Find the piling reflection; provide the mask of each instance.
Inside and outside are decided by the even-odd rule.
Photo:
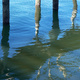
[[[6,61],[6,59],[9,53],[9,49],[10,45],[9,47],[9,41],[8,43],[9,39],[9,34],[10,26],[9,25],[5,25],[3,24],[2,37],[1,44],[4,55],[3,59]]]
[[[9,34],[10,26],[9,25],[5,25],[3,24],[2,36],[1,45],[4,46],[9,47],[9,41],[8,43],[9,38]]]
[[[9,44],[8,40],[9,42],[9,36],[10,26],[8,25],[3,24],[2,36],[1,45],[3,52],[2,65],[0,68],[2,67],[3,72],[2,70],[1,74],[4,74],[4,72],[6,76],[7,77],[8,77],[8,73],[5,73],[7,70],[8,70],[7,65],[8,58],[9,52],[9,48],[10,48]]]
[[[58,37],[61,32],[60,31],[59,24],[58,11],[54,10],[53,11],[53,24],[52,29],[49,33],[51,45],[52,46],[55,44],[52,44],[59,39],[58,38]],[[59,70],[63,72],[63,76],[66,77],[66,70],[64,66],[60,64],[62,63],[59,62],[60,57],[61,58],[63,51],[59,51],[62,53],[58,53],[56,61],[57,66],[59,66]],[[53,74],[49,73],[50,75],[51,76]],[[50,64],[50,60],[48,63]],[[51,71],[50,68],[49,71]],[[50,49],[49,51],[51,51]],[[56,47],[57,46],[55,46],[55,47]],[[50,48],[51,48],[51,47],[50,46]],[[54,55],[53,56],[54,58]],[[53,42],[53,43],[52,43],[52,42]],[[50,78],[51,78],[51,77],[50,77]]]
[[[52,28],[55,29],[59,29],[59,22],[58,15],[58,11],[54,10],[53,11],[53,24]]]
[[[53,22],[52,29],[49,33],[50,40],[54,41],[57,40],[58,36],[60,32],[59,25],[58,12],[59,11],[53,10]]]
[[[35,7],[35,29],[36,29],[35,33],[37,36],[39,29],[39,22],[41,18],[41,11],[40,0],[36,0]]]
[[[74,21],[76,17],[77,13],[77,0],[73,0],[73,10],[71,19],[72,23],[72,28],[74,28]]]

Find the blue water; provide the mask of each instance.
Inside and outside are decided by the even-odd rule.
[[[79,80],[80,78],[80,54],[80,11],[79,13],[80,7],[80,0],[77,0],[77,6],[78,4],[76,15],[76,17],[74,17],[74,22],[73,20],[74,25],[73,26],[71,19],[73,10],[73,4],[72,0],[64,0],[66,1],[60,0],[59,3],[59,8],[58,15],[54,20],[52,4],[52,0],[42,0],[41,3],[41,11],[39,16],[41,17],[39,23],[39,31],[37,35],[34,33],[36,33],[35,24],[35,9],[36,11],[35,4],[35,0],[16,0],[10,1],[10,29],[8,30],[4,28],[3,30],[2,17],[2,0],[0,0],[0,24],[0,80],[4,80],[8,79],[13,80]],[[4,29],[8,31],[6,33],[4,30]],[[56,29],[53,27],[57,26]],[[57,18],[58,16],[58,20],[56,20]],[[4,43],[5,45],[1,44]],[[2,35],[4,34],[5,36]],[[5,40],[2,39],[4,38]]]

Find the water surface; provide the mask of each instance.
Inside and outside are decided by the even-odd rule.
[[[72,0],[71,1],[67,0],[63,1],[64,0],[60,0],[59,11],[60,12],[53,11],[52,5],[52,1],[50,0],[45,0],[41,1],[41,7],[35,7],[35,0],[28,0],[30,1],[22,0],[18,0],[10,1],[10,25],[6,26],[5,27],[2,23],[2,0],[0,2],[0,26],[0,80],[79,80],[80,78],[80,54],[80,11],[79,13],[80,1],[78,0],[77,1],[77,6],[78,4],[77,10],[74,9]],[[73,12],[76,11],[75,13]]]

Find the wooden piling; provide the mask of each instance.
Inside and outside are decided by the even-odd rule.
[[[41,18],[41,4],[40,6],[41,0],[35,0],[35,31],[36,29],[35,34],[38,35],[39,27],[39,22]]]
[[[54,10],[58,10],[59,0],[53,0],[53,8]]]
[[[41,0],[35,0],[35,6],[40,6],[41,2]]]
[[[74,21],[76,17],[77,13],[77,0],[73,0],[73,9],[71,18],[72,24],[72,28],[74,28]]]
[[[73,0],[73,10],[77,10],[77,0]]]
[[[3,0],[2,4],[3,2],[3,24],[9,24],[9,0]]]

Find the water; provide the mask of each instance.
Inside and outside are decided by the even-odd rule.
[[[80,22],[79,24],[80,18],[80,14],[79,9],[80,5],[80,0],[77,0],[78,7],[77,8],[77,12],[73,6],[73,2],[69,0],[64,0],[66,1],[60,0],[59,10],[59,13],[56,13],[58,12],[52,10],[52,1],[50,0],[42,0],[41,3],[41,7],[36,7],[35,9],[35,0],[18,0],[10,1],[10,26],[4,27],[3,28],[2,19],[2,0],[0,0],[0,24],[0,68],[0,80],[79,80],[80,78],[80,54]],[[38,26],[39,24],[39,30],[37,30],[38,28],[37,24]],[[36,26],[35,23],[35,21],[36,22]],[[73,16],[72,14],[73,11]],[[72,17],[72,22],[71,20]]]

